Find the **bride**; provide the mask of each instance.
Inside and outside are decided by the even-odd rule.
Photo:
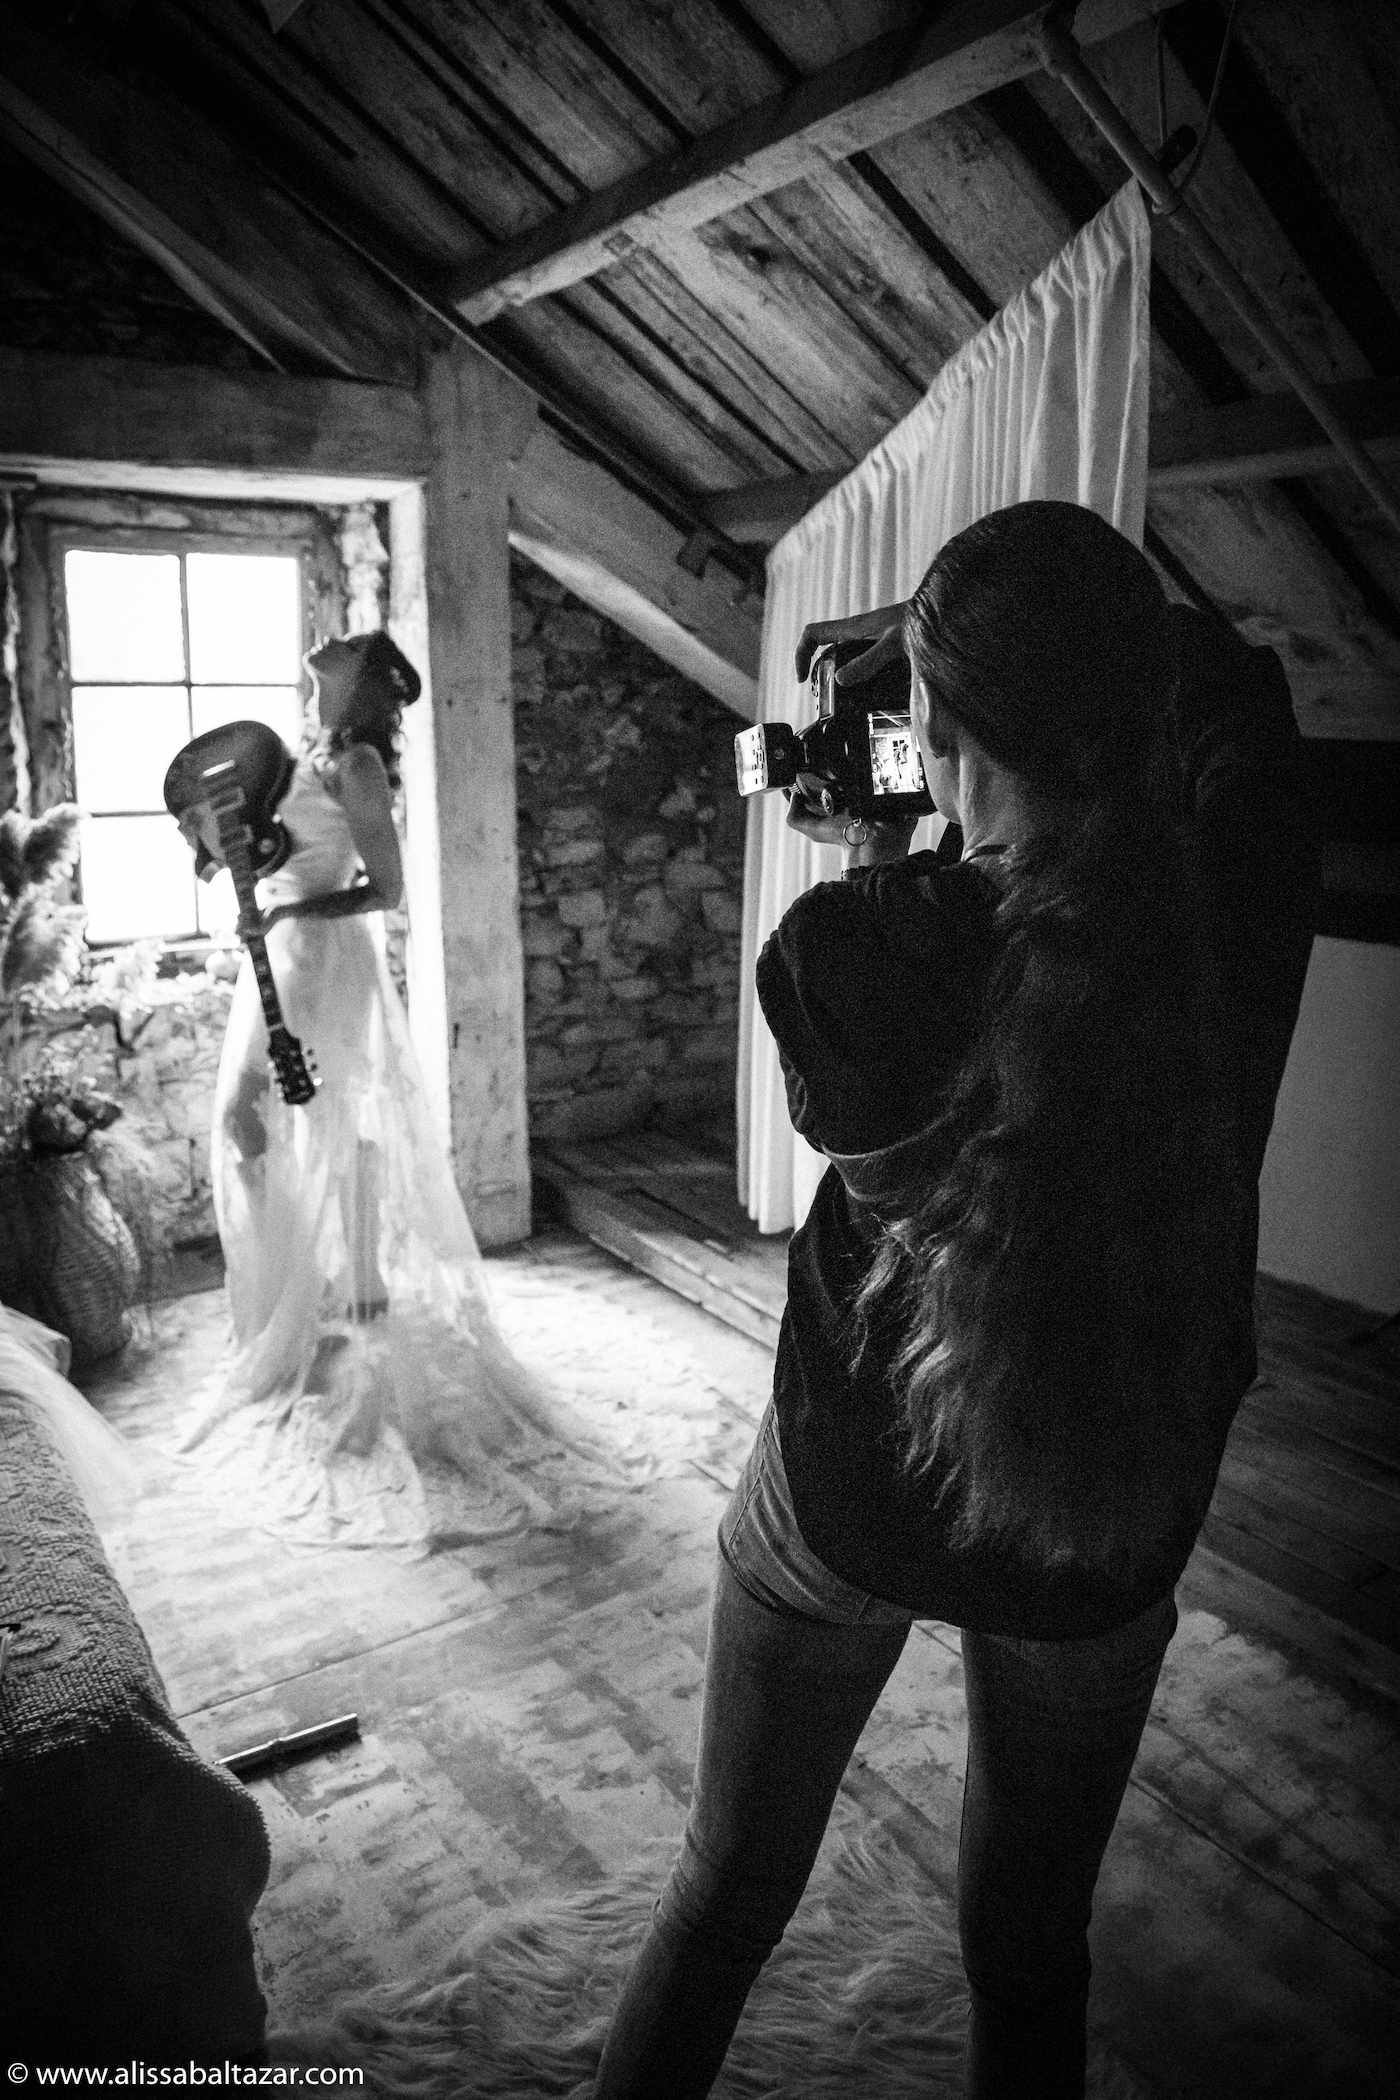
[[[259,1518],[308,1541],[365,1544],[386,1540],[458,1544],[561,1520],[593,1462],[557,1423],[550,1399],[515,1359],[495,1326],[478,1249],[430,1114],[400,1001],[387,968],[382,914],[402,896],[402,864],[393,813],[400,714],[420,693],[418,674],[385,632],[329,641],[307,657],[319,712],[320,734],[298,762],[277,814],[292,841],[289,857],[257,887],[268,952],[286,1023],[315,1059],[321,1085],[307,1107],[287,1107],[270,1078],[267,1032],[250,958],[243,959],[223,1048],[214,1109],[213,1188],[238,1355],[188,1440],[217,1461],[221,1478],[256,1498]],[[219,855],[206,804],[182,815],[181,831]]]

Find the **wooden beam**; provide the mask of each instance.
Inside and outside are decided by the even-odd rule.
[[[1212,408],[1167,411],[1154,418],[1149,429],[1149,489],[1163,489],[1277,479],[1340,469],[1342,464],[1322,430],[1296,394],[1266,395]],[[1400,381],[1389,379],[1351,382],[1326,389],[1327,398],[1376,460],[1400,458]]]
[[[659,657],[750,723],[758,714],[757,678],[725,659],[633,584],[622,581],[589,551],[542,539],[515,525],[510,534],[511,547],[562,584],[577,597],[634,636]]]
[[[188,496],[336,502],[390,496],[430,477],[435,455],[422,398],[404,389],[261,372],[234,372],[0,348],[0,471],[22,480]],[[654,508],[542,426],[536,427],[511,482],[512,526],[531,543],[531,558],[570,564],[569,585],[738,712],[754,716],[761,601],[712,561],[699,577],[678,563],[687,538]]]
[[[233,371],[0,348],[0,454],[14,471],[72,482],[77,461],[87,482],[161,491],[161,484],[196,495],[201,474],[214,478],[207,492],[248,496],[284,493],[315,501],[309,482],[352,482],[360,495],[390,493],[391,486],[426,477],[432,453],[421,400],[409,389],[265,372]]]
[[[1224,406],[1165,411],[1154,417],[1149,430],[1149,490],[1246,483],[1316,474],[1341,468],[1332,445],[1295,394],[1289,393],[1252,398]],[[705,499],[705,516],[735,542],[771,545],[812,507],[842,476],[834,473],[785,476],[752,484]],[[1400,459],[1400,380],[1388,379],[1351,382],[1326,389],[1328,396],[1376,460]]]
[[[520,929],[509,578],[509,492],[513,466],[534,427],[533,398],[464,346],[454,345],[429,353],[424,390],[433,461],[424,490],[422,609],[426,627],[428,708],[432,727],[432,798],[417,804],[433,834],[428,859],[438,872],[436,923],[440,941],[450,1137],[459,1188],[481,1245],[496,1246],[527,1238],[531,1225],[524,1025],[524,971]],[[406,619],[404,578],[395,571],[395,623]]]
[[[0,76],[0,135],[155,260],[188,294],[274,364],[310,362],[347,377],[412,381],[417,345],[412,315],[367,268],[240,159],[223,133],[164,88],[154,93],[101,69],[75,39],[45,32],[7,8]]]
[[[708,498],[703,506],[707,519],[737,543],[772,544],[826,494],[843,476],[834,471],[826,473],[794,474],[752,484]]]
[[[1284,661],[1298,725],[1306,738],[1372,742],[1400,742],[1400,670],[1372,671],[1345,664],[1335,667],[1299,667]]]
[[[540,424],[514,473],[512,525],[527,537],[582,556],[639,593],[714,656],[750,680],[757,677],[761,629],[761,600],[712,562],[697,576],[678,562],[687,539],[646,503],[622,487],[602,468],[570,451],[557,435]],[[738,706],[737,688],[709,686],[727,705]]]
[[[461,313],[476,323],[568,287],[676,231],[692,229],[973,100],[990,90],[1040,70],[1037,34],[1046,6],[1027,7],[1024,0],[954,0],[922,36],[905,30],[887,33],[711,132],[690,146],[614,183],[464,268],[449,293]],[[1087,47],[1166,10],[1175,0],[1084,0],[1075,17],[1076,38]]]

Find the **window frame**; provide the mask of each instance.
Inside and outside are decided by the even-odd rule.
[[[31,802],[35,815],[59,801],[77,800],[65,559],[70,550],[187,555],[198,552],[292,555],[298,559],[303,653],[343,629],[343,591],[334,517],[307,507],[260,504],[206,504],[46,492],[26,510],[20,531],[20,633],[31,782]],[[194,929],[151,936],[165,952],[201,954],[223,943]],[[95,954],[120,949],[136,936],[88,943]],[[309,696],[310,679],[303,673],[299,682],[303,706]],[[191,670],[185,633],[185,670]]]

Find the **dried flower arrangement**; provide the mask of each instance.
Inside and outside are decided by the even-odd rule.
[[[50,1322],[68,1335],[79,1358],[110,1355],[130,1337],[129,1309],[149,1279],[154,1237],[143,1165],[130,1146],[91,1142],[118,1119],[121,1107],[93,1086],[73,1049],[52,1045],[27,1057],[24,1025],[43,1013],[59,1011],[81,980],[84,965],[83,912],[67,900],[78,851],[79,811],[66,803],[30,820],[14,809],[0,816],[0,1284],[0,1298]]]

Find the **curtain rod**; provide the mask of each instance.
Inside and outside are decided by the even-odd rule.
[[[1400,494],[1335,410],[1251,288],[1133,130],[1084,61],[1079,46],[1063,21],[1052,14],[1041,26],[1039,44],[1042,66],[1069,90],[1152,199],[1159,215],[1173,222],[1216,285],[1266,351],[1270,354],[1340,455],[1392,526],[1400,532]]]

